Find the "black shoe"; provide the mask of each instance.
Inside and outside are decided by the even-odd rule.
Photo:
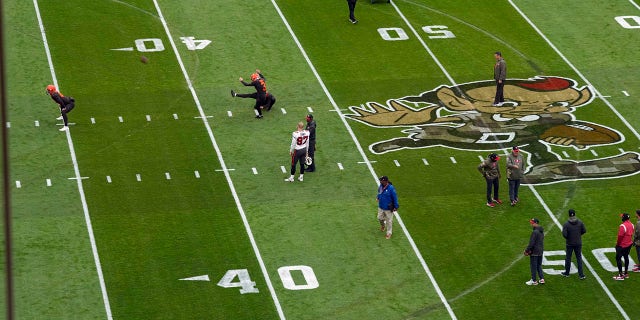
[[[263,118],[263,115],[257,115],[255,118],[259,119]]]
[[[236,92],[235,94],[234,90],[231,90],[231,95],[232,97],[236,97]]]
[[[569,277],[569,274],[564,272],[561,272],[561,275],[564,277]]]
[[[305,173],[310,172],[315,172],[315,169],[305,169]]]
[[[580,280],[585,280],[586,278],[586,276],[584,275],[582,275],[580,276],[579,277]]]

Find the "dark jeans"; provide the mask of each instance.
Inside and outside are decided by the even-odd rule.
[[[535,281],[536,279],[536,274],[538,275],[540,279],[544,279],[543,273],[542,270],[542,262],[543,256],[532,256],[534,255],[530,256],[530,261],[531,279]]]
[[[352,20],[356,20],[355,15],[354,17],[354,12],[356,4],[356,0],[347,0],[349,9],[349,14],[350,12],[349,19]]]
[[[70,103],[66,104],[64,108],[61,107],[60,110],[61,114],[63,118],[64,126],[68,126],[68,120],[67,113],[69,113],[75,106],[75,104],[72,100]]]
[[[571,261],[572,253],[575,253],[578,271],[579,276],[582,277],[584,276],[583,270],[582,253],[581,254],[582,245],[566,245],[565,271],[565,274],[569,274],[571,266]]]
[[[631,247],[631,246],[625,248],[618,246],[615,247],[616,251],[616,261],[620,276],[621,275],[623,274],[622,269],[622,259],[624,259],[624,273],[628,273],[629,259],[629,255]]]
[[[520,179],[518,179],[512,180],[510,179],[508,180],[509,184],[509,193],[510,201],[512,202],[517,199],[519,198],[518,195],[520,183]]]
[[[504,79],[500,84],[497,79],[496,82],[496,92],[494,100],[494,104],[496,104],[504,102],[503,92],[504,84]]]
[[[486,178],[486,187],[487,185],[486,191],[487,199],[487,203],[491,203],[494,199],[499,200],[498,192],[499,190],[499,179],[497,178],[492,179]],[[491,196],[491,192],[493,188],[493,197]]]
[[[257,111],[258,115],[262,115],[262,108],[260,108],[267,105],[267,103],[266,94],[262,93],[262,94],[255,92],[254,93],[248,94],[242,94],[238,93],[237,92],[236,97],[243,98],[251,98],[256,99],[256,104],[255,102],[254,109]],[[274,99],[271,105],[276,102],[275,101]]]

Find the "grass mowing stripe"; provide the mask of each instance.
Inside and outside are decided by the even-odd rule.
[[[351,127],[347,122],[342,112],[331,95],[317,71],[282,12],[277,4],[275,0],[271,0],[274,6],[299,49],[332,105],[334,109],[338,114],[345,127],[356,145],[358,151],[361,155],[374,179],[378,183],[377,175]],[[395,216],[413,250],[420,262],[424,270],[427,274],[435,290],[452,319],[457,319],[452,309],[443,293],[439,287],[427,264],[412,238],[408,230],[399,215],[396,211]],[[439,62],[436,57],[431,55],[445,73],[453,84],[453,80]],[[393,5],[399,13],[399,11],[394,3]],[[431,53],[426,45],[427,50]],[[340,168],[342,164],[338,164]]]
[[[277,296],[254,237],[234,185],[232,181],[218,145],[213,134],[211,127],[208,121],[208,117],[205,115],[194,87],[187,72],[180,54],[176,46],[171,33],[165,19],[157,0],[154,0],[154,5],[159,16],[161,22],[169,40],[184,77],[206,129],[221,166],[244,225],[253,249],[259,264],[277,311],[281,319],[286,319]]]
[[[81,201],[90,242],[98,276],[104,305],[106,314],[108,319],[112,319],[112,315],[108,296],[96,243],[88,207],[85,195],[81,177],[73,143],[71,136],[70,130],[65,131],[71,158],[72,161],[79,194]],[[42,20],[37,0],[33,0],[34,7],[37,17],[50,70],[54,87],[59,88],[57,79],[52,59],[47,40],[46,34]]]
[[[566,57],[542,32],[528,17],[512,0],[509,0],[509,2],[527,22],[549,45],[569,66],[572,70],[576,72],[581,79],[591,88],[593,89],[596,94],[616,115],[627,127],[640,141],[640,135],[631,125],[604,96],[602,96],[599,92],[591,83]]]

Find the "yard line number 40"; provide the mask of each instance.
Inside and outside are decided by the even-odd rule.
[[[278,273],[285,289],[292,290],[306,290],[318,288],[319,284],[312,268],[308,266],[299,265],[297,266],[286,266],[278,268]],[[247,269],[235,269],[231,270],[228,270],[218,283],[217,285],[226,288],[240,288],[240,294],[251,293],[257,293],[260,291],[256,287],[256,282],[252,281],[250,277]],[[293,278],[292,271],[301,272],[302,276],[304,277],[305,283],[296,283]]]

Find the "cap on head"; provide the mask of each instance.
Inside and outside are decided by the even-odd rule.
[[[568,213],[569,217],[574,217],[576,214],[574,209],[569,209]]]
[[[313,115],[311,114],[307,114],[306,118],[309,119],[313,119]]]
[[[518,146],[514,146],[513,148],[512,146],[512,151],[515,152],[519,152],[519,147]]]
[[[46,89],[48,93],[51,93],[56,92],[56,88],[55,86],[50,84],[51,85],[47,85]]]
[[[493,161],[497,161],[501,158],[495,153],[491,153],[490,155],[489,153],[489,159]]]
[[[501,52],[499,51],[497,51],[493,54],[500,56],[502,56]]]
[[[622,221],[626,221],[630,219],[630,217],[628,213],[623,213],[621,214],[620,214]]]
[[[261,77],[256,73],[252,73],[254,74],[251,74],[251,80],[254,81],[255,81]]]
[[[381,176],[379,179],[379,181],[389,181],[387,176]]]
[[[530,224],[539,224],[539,220],[537,218],[533,218],[529,220]]]

